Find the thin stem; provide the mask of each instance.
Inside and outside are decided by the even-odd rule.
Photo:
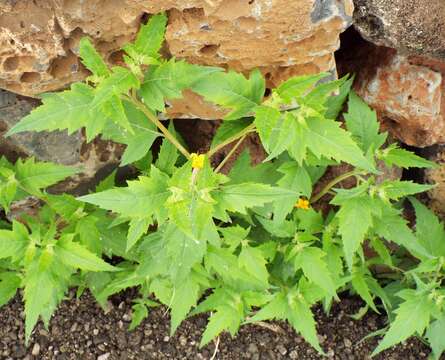
[[[238,141],[231,149],[229,152],[217,167],[215,170],[215,172],[219,172],[226,163],[235,152],[236,150],[246,138],[247,134],[244,134]]]
[[[350,177],[362,174],[362,171],[354,170],[349,172],[348,172],[341,175],[337,177],[330,182],[316,195],[311,198],[310,202],[313,203],[317,202],[320,199],[330,191],[332,187],[339,183],[340,182]]]
[[[126,97],[126,99],[133,103],[137,108],[143,112],[146,117],[158,127],[165,137],[188,159],[190,159],[190,154],[168,130],[157,117],[148,110],[144,103],[139,100],[135,97],[131,96],[132,97]]]
[[[255,125],[256,124],[252,123],[238,133],[230,137],[207,152],[207,156],[210,158],[212,156],[227,145],[255,130]]]

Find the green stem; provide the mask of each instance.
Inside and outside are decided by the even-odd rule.
[[[246,138],[247,134],[244,134],[238,141],[231,149],[229,152],[217,167],[215,170],[215,172],[219,172],[226,163],[235,152],[236,150]]]
[[[207,156],[210,158],[212,156],[227,145],[242,137],[255,130],[255,125],[256,124],[252,123],[238,133],[230,137],[207,152]]]
[[[350,177],[362,174],[362,171],[354,170],[349,172],[348,172],[341,175],[337,177],[330,182],[316,195],[311,198],[310,202],[313,203],[317,202],[319,200],[331,190],[331,188],[340,182]]]
[[[168,130],[156,116],[146,107],[144,103],[139,100],[135,97],[131,96],[132,97],[126,97],[126,99],[134,104],[139,110],[143,112],[146,117],[158,127],[165,137],[188,159],[190,159],[190,154],[179,142]]]

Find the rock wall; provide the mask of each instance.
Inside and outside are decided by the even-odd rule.
[[[42,92],[56,90],[85,77],[86,72],[78,60],[78,41],[83,36],[90,36],[109,63],[118,63],[122,57],[121,46],[133,38],[140,25],[151,14],[167,10],[169,17],[166,39],[166,52],[175,57],[184,58],[193,63],[226,66],[242,71],[260,67],[267,76],[270,84],[275,84],[292,75],[330,71],[335,73],[334,51],[339,47],[339,34],[351,24],[353,5],[351,0],[165,0],[161,1],[145,0],[90,0],[86,1],[64,0],[8,0],[0,3],[0,87],[23,95],[32,96]]]

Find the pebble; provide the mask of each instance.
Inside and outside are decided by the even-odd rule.
[[[99,330],[98,329],[94,329],[93,331],[93,335],[97,336],[99,332]]]
[[[284,356],[285,355],[287,354],[287,349],[281,344],[279,344],[276,348],[280,354]]]
[[[296,350],[292,350],[289,354],[290,359],[295,360],[297,360],[299,358],[298,353],[298,351]]]
[[[105,353],[103,354],[98,356],[97,359],[98,360],[106,360],[110,357],[110,353]]]
[[[252,343],[250,344],[249,344],[248,348],[248,352],[252,354],[257,353],[258,353],[258,346],[257,348],[256,344]]]
[[[351,348],[352,346],[352,342],[347,338],[344,339],[344,344],[346,348]]]
[[[165,336],[163,339],[164,342],[168,342],[170,339],[170,337],[169,336]]]
[[[32,354],[34,356],[35,356],[39,355],[40,351],[40,347],[39,343],[35,343],[32,349],[31,355]]]

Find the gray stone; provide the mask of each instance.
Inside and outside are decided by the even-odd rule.
[[[354,26],[366,39],[378,45],[394,48],[405,54],[418,54],[426,56],[430,56],[441,59],[445,59],[445,1],[441,0],[354,0],[355,7],[354,16]]]

